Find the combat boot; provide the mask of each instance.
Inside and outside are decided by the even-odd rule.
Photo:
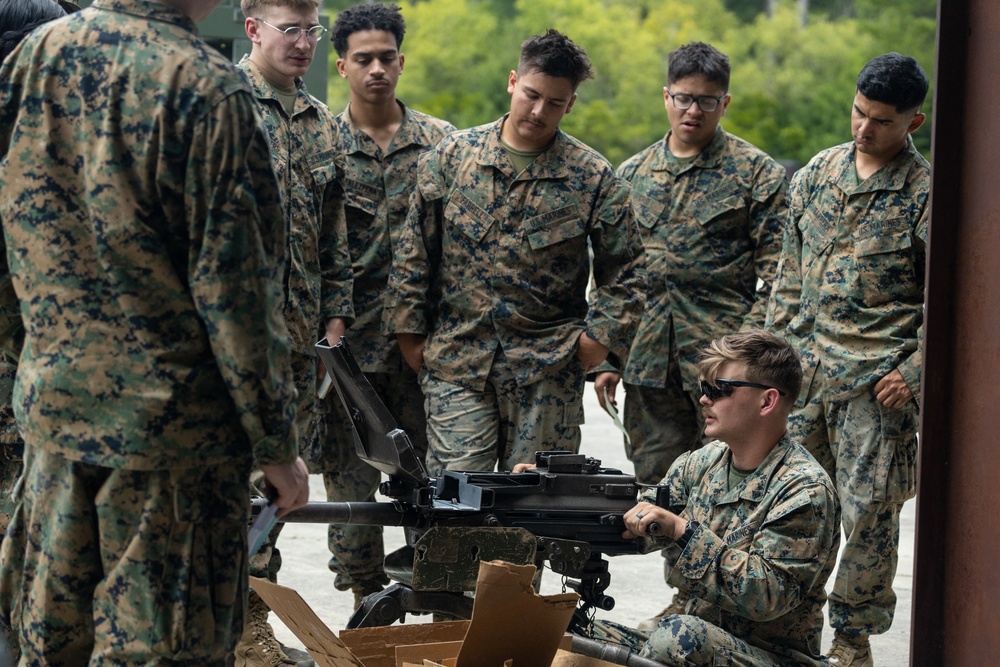
[[[680,614],[684,614],[689,597],[686,592],[678,590],[674,595],[670,604],[655,616],[642,621],[637,625],[637,629],[645,632],[650,633],[658,629],[660,621],[665,616]]]
[[[275,667],[283,665],[297,665],[296,661],[288,657],[284,652],[274,635],[273,629],[268,621],[268,608],[256,593],[250,591],[247,617],[243,632],[234,652],[234,667]]]
[[[874,662],[868,636],[852,637],[838,633],[835,636],[827,657],[831,666],[840,667],[874,667]]]

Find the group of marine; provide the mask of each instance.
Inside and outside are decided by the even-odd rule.
[[[558,127],[594,70],[584,49],[553,28],[526,40],[507,82],[511,111],[494,122],[461,131],[396,99],[406,25],[398,7],[373,1],[340,11],[330,33],[351,102],[338,116],[301,83],[324,33],[318,0],[241,0],[251,51],[235,66],[201,39],[196,25],[220,0],[97,0],[82,12],[54,0],[0,0],[0,225],[0,346],[5,364],[2,496],[9,522],[0,555],[0,619],[21,665],[290,665],[308,657],[275,641],[264,602],[248,590],[248,574],[276,579],[280,522],[258,554],[247,556],[247,479],[256,494],[270,489],[283,515],[308,501],[308,472],[322,474],[329,501],[373,500],[380,473],[357,458],[343,406],[316,393],[323,378],[312,345],[345,339],[371,384],[425,457],[429,473],[523,469],[538,450],[579,450],[587,378],[605,409],[616,413],[621,384],[626,448],[640,483],[669,485],[671,508],[644,497],[625,517],[626,533],[663,552],[666,582],[678,591],[661,614],[632,628],[597,620],[592,635],[668,665],[875,665],[868,636],[885,632],[893,621],[900,509],[915,491],[929,167],[909,136],[921,126],[928,79],[915,59],[888,52],[863,67],[850,108],[851,141],[822,151],[790,179],[774,159],[719,125],[731,102],[729,58],[710,45],[694,41],[671,51],[663,100],[670,128],[665,137],[613,169],[604,157]],[[386,586],[380,527],[329,526],[333,585],[360,600]],[[835,636],[826,655],[820,649],[825,607]]]

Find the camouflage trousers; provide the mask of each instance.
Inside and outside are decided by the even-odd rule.
[[[699,404],[700,394],[683,390],[679,377],[674,381],[669,381],[666,388],[656,388],[625,384],[625,394],[623,412],[623,422],[632,444],[626,443],[626,454],[634,464],[637,480],[644,484],[657,484],[662,481],[673,462],[681,454],[700,447],[704,423]]]
[[[224,665],[239,636],[243,622],[247,583],[246,557],[247,481],[250,463],[165,471],[139,471],[104,468],[70,461],[58,455],[28,447],[25,458],[25,475],[16,509],[0,554],[0,611],[19,635],[23,665],[110,666]]]
[[[621,645],[642,657],[658,661],[671,667],[720,666],[745,667],[791,667],[796,663],[753,646],[717,626],[691,615],[670,615],[662,618],[658,629],[650,633],[634,629],[607,620],[597,620],[593,626],[593,639],[607,643]]]
[[[918,414],[913,400],[898,411],[883,407],[870,391],[848,400],[832,401],[825,398],[818,378],[810,389],[806,405],[794,411],[789,422],[789,435],[804,445],[824,467],[836,485],[842,506],[842,521],[845,539],[829,603],[830,624],[836,630],[848,635],[867,635],[885,633],[892,624],[896,601],[892,586],[897,566],[901,508],[905,501],[916,496],[916,478]]]
[[[581,364],[574,358],[558,370],[526,386],[518,386],[499,349],[490,370],[485,390],[481,392],[437,379],[427,372],[420,374],[425,396],[428,427],[428,472],[433,477],[446,469],[464,471],[510,471],[516,463],[534,463],[536,451],[564,450],[578,452],[581,439],[580,426],[583,422],[583,394],[585,375]]]
[[[312,445],[324,462],[322,470],[328,502],[373,502],[381,479],[381,473],[358,457],[352,433],[353,425],[335,391],[331,391],[322,403],[320,419],[313,425]],[[384,586],[389,581],[383,571],[384,549],[382,528],[375,526],[347,526],[330,524],[328,531],[328,545],[331,555],[328,567],[336,574],[335,587],[339,590],[348,590],[357,585],[369,589],[375,585]],[[396,419],[397,423],[408,435],[419,457],[426,456],[427,446],[424,398],[415,373],[407,367],[401,373],[365,373],[366,377],[376,393]]]

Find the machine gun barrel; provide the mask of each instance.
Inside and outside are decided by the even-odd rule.
[[[419,528],[426,524],[424,517],[415,506],[384,502],[311,502],[279,519],[280,522],[311,523],[350,525],[390,526]],[[252,512],[255,516],[266,501],[262,498],[252,498]]]

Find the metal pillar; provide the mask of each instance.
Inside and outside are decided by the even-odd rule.
[[[931,239],[927,278],[920,473],[916,536],[914,593],[912,610],[911,665],[932,667],[994,664],[1000,654],[1000,443],[1000,199],[1000,125],[995,121],[1000,99],[996,62],[1000,62],[1000,16],[993,0],[945,0],[939,3],[932,170]]]

